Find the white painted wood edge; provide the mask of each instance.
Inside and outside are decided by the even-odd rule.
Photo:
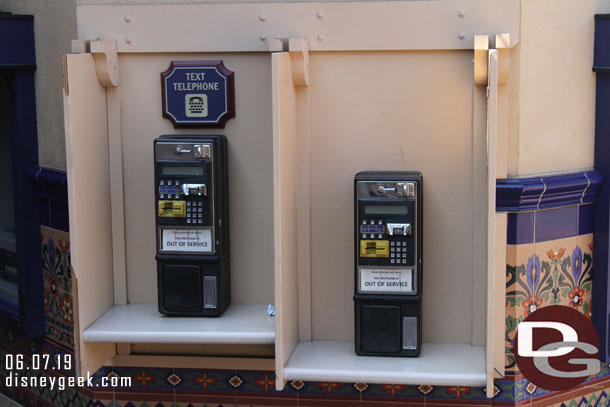
[[[495,343],[495,333],[494,326],[496,311],[496,303],[494,298],[496,283],[495,262],[496,227],[495,209],[496,205],[496,161],[497,139],[498,81],[498,51],[494,49],[489,51],[488,80],[487,136],[488,141],[487,168],[487,191],[488,195],[487,214],[487,315],[486,374],[486,394],[488,398],[493,397],[495,372],[494,367]]]
[[[169,317],[159,314],[156,304],[130,304],[114,306],[84,330],[82,336],[84,342],[105,343],[183,344],[275,344],[275,318],[267,315],[267,306],[259,304],[232,304],[220,318]]]
[[[377,357],[363,357],[355,354],[353,341],[313,341],[311,342],[299,342],[292,356],[284,369],[284,376],[286,380],[351,382],[410,384],[484,386],[486,382],[484,347],[476,347],[465,344],[451,344],[423,343],[421,355],[417,358]]]
[[[187,333],[175,331],[164,334],[160,334],[154,331],[133,333],[127,332],[93,332],[86,329],[83,333],[83,341],[89,343],[115,343],[119,344],[124,343],[159,344],[245,344],[262,344],[266,345],[275,343],[275,337],[274,333],[267,333],[245,332],[238,333],[217,331],[196,333]]]

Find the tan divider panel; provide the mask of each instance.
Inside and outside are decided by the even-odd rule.
[[[271,92],[271,56],[267,53],[246,54],[120,54],[121,88],[121,108],[124,178],[127,279],[128,301],[134,303],[157,303],[155,249],[153,147],[153,140],[163,134],[224,134],[228,137],[229,161],[231,249],[231,286],[233,303],[274,303],[273,251],[273,218]],[[161,117],[160,73],[168,68],[172,60],[211,60],[222,59],[226,67],[235,72],[236,102],[236,118],[229,120],[225,129],[174,129],[169,121]]]
[[[115,345],[104,343],[83,343],[81,332],[113,305],[113,285],[112,270],[113,260],[110,215],[110,194],[106,90],[97,80],[93,56],[89,54],[64,56],[64,116],[66,143],[71,262],[76,280],[75,300],[75,345],[78,365],[77,370],[81,376],[92,373],[115,353]]]
[[[428,342],[471,343],[473,331],[485,331],[486,292],[473,292],[473,280],[486,279],[484,268],[473,271],[473,216],[485,217],[485,212],[473,214],[473,78],[472,51],[436,51],[428,52],[311,53],[311,76],[310,81],[311,115],[312,325],[314,339],[353,339],[353,180],[355,173],[361,170],[421,170],[424,178],[423,341]],[[472,327],[473,320],[480,326]]]
[[[273,204],[276,217],[274,225],[275,247],[275,276],[276,282],[275,293],[277,300],[276,317],[276,373],[277,377],[276,388],[280,391],[284,385],[284,368],[293,351],[299,336],[298,297],[298,281],[297,200],[297,126],[297,95],[293,84],[291,60],[289,53],[277,53],[272,56],[272,71],[274,97],[273,110],[274,133],[273,138],[274,168],[273,174],[274,188]]]

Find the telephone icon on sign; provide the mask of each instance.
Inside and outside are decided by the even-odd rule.
[[[206,94],[186,94],[185,97],[185,109],[187,117],[208,117],[208,103]]]

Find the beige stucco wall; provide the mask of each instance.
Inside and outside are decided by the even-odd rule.
[[[508,155],[508,176],[526,176],[545,173],[566,172],[592,168],[593,164],[594,138],[595,75],[592,71],[593,55],[594,13],[610,12],[610,0],[586,1],[560,0],[528,0],[521,2],[521,41],[512,53],[510,95]]]
[[[245,3],[292,3],[315,2],[320,2],[324,3],[333,2],[353,2],[364,1],[368,2],[375,1],[389,1],[387,0],[76,0],[77,5],[151,5],[174,4],[191,4],[230,3],[234,4]],[[417,0],[403,0],[406,1],[419,1]],[[436,0],[422,0],[425,1],[438,1]],[[397,0],[388,0],[392,2]]]
[[[29,14],[34,15],[36,56],[37,66],[35,79],[36,83],[36,95],[39,153],[39,160],[41,165],[57,168],[66,169],[61,75],[61,55],[70,52],[71,40],[76,38],[76,0],[55,0],[51,1],[33,0],[0,0],[0,10],[11,12],[15,14]]]
[[[525,176],[537,174],[572,171],[591,168],[593,163],[595,75],[592,71],[594,13],[610,12],[610,0],[583,1],[563,0],[529,0],[521,2],[521,41],[512,52],[511,69],[508,154],[508,176]],[[70,40],[76,38],[76,4],[154,4],[169,3],[165,0],[58,0],[51,2],[32,0],[0,0],[0,10],[35,15],[36,54],[38,67],[36,75],[37,108],[40,164],[65,169],[65,155],[63,129],[63,112],[61,100],[61,54],[70,52]],[[181,3],[208,3],[210,0],[172,0]],[[244,2],[235,0],[220,0],[224,2]]]

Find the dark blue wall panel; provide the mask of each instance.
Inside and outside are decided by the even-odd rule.
[[[595,206],[594,239],[593,292],[592,320],[597,329],[600,341],[600,358],[606,362],[610,362],[609,320],[610,316],[610,287],[608,275],[609,257],[609,241],[608,236],[610,217],[610,185],[608,181],[601,186],[598,201]],[[595,167],[606,180],[610,179],[610,40],[610,15],[597,15],[595,26],[594,71],[596,71],[596,107],[595,130]]]
[[[0,13],[0,53],[0,67],[31,67],[35,66],[34,30],[33,28],[34,20],[33,16],[14,15],[7,13]]]

